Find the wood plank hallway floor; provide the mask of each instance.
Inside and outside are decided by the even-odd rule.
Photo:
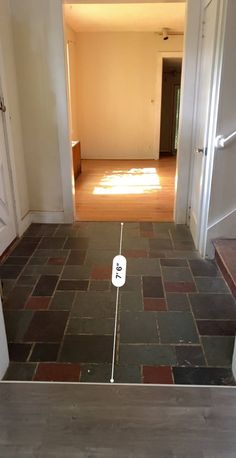
[[[77,180],[75,189],[76,217],[78,221],[173,221],[174,200],[175,192],[174,188],[176,161],[175,157],[162,158],[158,161],[152,160],[82,160],[82,173]]]

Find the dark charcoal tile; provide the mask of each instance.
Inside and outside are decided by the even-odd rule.
[[[76,280],[89,279],[90,277],[91,272],[91,268],[90,266],[84,265],[78,266],[80,265],[74,266],[69,266],[69,265],[64,267],[63,272],[61,278],[67,280]]]
[[[47,263],[48,257],[33,257],[35,256],[31,257],[28,263],[28,266],[33,265],[45,265]]]
[[[17,286],[35,286],[35,285],[38,280],[38,275],[31,276],[21,275],[18,280],[17,282]]]
[[[176,250],[176,249],[172,251],[165,250],[165,256],[163,257],[170,258],[187,259],[187,260],[194,259],[202,259],[199,253],[199,252],[192,250],[187,250],[189,249],[183,250]]]
[[[35,381],[62,382],[79,382],[80,378],[80,366],[77,364],[50,363],[49,363],[40,363],[38,366],[37,371],[34,378]]]
[[[24,339],[25,342],[59,342],[63,335],[68,317],[68,312],[64,311],[36,311],[28,328],[25,334]]]
[[[121,344],[119,350],[119,364],[144,365],[176,365],[176,355],[174,349],[170,346],[164,345],[158,345],[154,344],[144,345]]]
[[[78,235],[78,227],[74,225],[70,224],[62,224],[64,225],[59,226],[54,235],[56,237],[77,237]]]
[[[225,367],[231,367],[232,363],[233,350],[234,344],[234,337],[228,336],[210,336],[212,337],[206,336],[208,337],[202,337],[202,343],[208,365],[216,367],[216,366]]]
[[[153,238],[155,239],[150,239],[149,242],[150,250],[162,251],[163,250],[172,250],[173,248],[172,243],[170,239],[161,239]]]
[[[17,362],[23,362],[27,361],[27,359],[31,350],[31,344],[17,343],[9,343],[8,345],[9,355],[10,361]]]
[[[220,319],[224,320],[229,319],[236,320],[236,306],[235,302],[233,298],[230,294],[205,294],[202,293],[198,294],[190,294],[189,296],[193,311],[196,319]]]
[[[195,250],[195,246],[193,242],[194,241],[186,240],[175,240],[174,238],[173,242],[174,246],[174,250]]]
[[[22,271],[24,267],[24,265],[14,265],[2,264],[4,265],[0,265],[0,278],[3,279],[15,279],[19,276]]]
[[[56,291],[53,297],[49,307],[52,310],[70,310],[74,301],[76,293],[72,291]]]
[[[152,258],[161,259],[165,258],[165,253],[164,251],[156,250],[150,250],[149,253],[149,258]]]
[[[59,249],[63,248],[66,238],[64,237],[43,237],[38,247],[38,249]]]
[[[25,305],[32,290],[32,287],[28,286],[16,286],[10,293],[7,300],[4,304],[4,308],[10,310],[10,309],[14,310],[23,309]]]
[[[31,296],[27,302],[25,306],[25,309],[38,310],[47,310],[49,305],[50,299],[50,297],[45,297],[47,296],[41,297],[33,297]]]
[[[120,343],[158,343],[159,339],[157,330],[156,317],[156,312],[121,312],[120,317]]]
[[[169,230],[175,228],[175,224],[172,222],[159,222],[157,223],[153,223],[153,227],[155,232],[158,233],[168,233],[169,235]]]
[[[125,251],[124,249],[123,255],[127,258],[146,258],[148,254],[147,250],[127,249]]]
[[[152,222],[141,222],[139,223],[140,227],[140,230],[143,231],[149,231],[153,232],[153,226]]]
[[[28,363],[21,363],[12,362],[9,366],[7,371],[4,377],[4,380],[19,381],[31,381],[33,378],[35,372],[36,366],[36,364]]]
[[[185,267],[167,267],[163,266],[162,269],[162,275],[165,283],[166,282],[183,282],[192,283],[193,281],[193,277],[192,277],[190,269]]]
[[[141,276],[127,276],[126,278],[126,282],[124,286],[122,288],[122,292],[125,291],[134,291],[141,290]]]
[[[47,265],[27,265],[24,269],[22,273],[24,275],[32,276],[33,275],[39,275],[37,276],[44,275],[58,275],[62,272],[63,268],[63,266],[61,265],[51,265],[45,264]]]
[[[173,378],[172,371],[171,367],[167,366],[143,366],[143,383],[152,384],[173,384]]]
[[[200,345],[198,346],[180,345],[182,346],[176,346],[176,352],[178,364],[180,366],[205,366],[206,362]]]
[[[118,250],[119,246],[119,239],[118,235],[116,238],[110,237],[106,237],[104,236],[99,238],[93,239],[89,239],[88,246],[91,249],[98,249],[103,250],[105,249]]]
[[[60,280],[57,286],[57,290],[66,291],[87,291],[89,283],[89,281],[87,280]]]
[[[225,368],[220,368],[198,367],[174,367],[173,370],[174,380],[176,384],[204,385],[233,385],[235,384],[232,373],[231,369]]]
[[[69,255],[70,251],[69,250],[61,249],[37,249],[33,255],[34,258],[45,258],[47,259],[52,257],[65,258]]]
[[[52,257],[48,259],[48,265],[64,265],[65,261],[65,258],[53,257]]]
[[[78,249],[85,250],[88,248],[89,242],[89,238],[83,237],[76,237],[78,238],[72,237],[68,237],[65,243],[64,248],[67,249],[80,250]]]
[[[8,265],[23,266],[28,262],[29,258],[27,257],[15,257],[10,255],[6,260],[5,259],[4,265]]]
[[[36,249],[40,240],[41,239],[38,239],[30,237],[31,238],[23,238],[12,252],[11,255],[12,256],[16,257],[20,256],[27,257],[31,256]]]
[[[164,296],[163,286],[162,282],[161,277],[143,277],[143,293],[144,297],[163,298]]]
[[[217,293],[229,293],[229,290],[223,278],[219,277],[196,277],[195,280],[197,286],[198,292]]]
[[[189,228],[185,225],[175,225],[175,227],[171,228],[170,231],[171,237],[176,241],[180,240],[181,241],[192,241],[192,237]]]
[[[32,296],[51,296],[53,293],[56,287],[58,280],[59,277],[55,275],[56,276],[50,275],[41,275],[33,291]]]
[[[167,307],[166,302],[164,298],[144,298],[144,310],[147,311],[166,311],[167,309]]]
[[[199,320],[195,323],[197,323],[198,331],[200,335],[207,336],[235,336],[236,334],[236,321],[232,321],[230,320],[226,321],[220,320]]]
[[[95,317],[104,318],[113,318],[115,311],[115,303],[116,297],[114,293],[109,292],[91,291],[86,292],[79,292],[77,296],[74,304],[72,309],[71,316],[77,317],[92,318],[97,318]]]
[[[56,231],[58,227],[58,224],[47,224],[37,223],[33,223],[27,230],[24,235],[35,237],[42,236],[53,236]]]
[[[8,342],[21,342],[26,331],[31,321],[33,316],[33,312],[31,311],[4,311],[4,317]]]
[[[127,275],[144,276],[160,276],[160,265],[159,260],[155,259],[146,258],[146,259],[137,258],[135,259],[130,259],[128,263],[127,264]]]
[[[113,250],[98,250],[92,249],[94,250],[89,249],[87,250],[86,259],[86,265],[91,266],[92,266],[99,261],[100,262],[103,264],[113,263],[112,262],[112,261],[115,255],[117,255],[117,251]]]
[[[188,282],[165,282],[164,285],[166,292],[181,292],[185,293],[192,292],[196,291],[196,287],[194,283]]]
[[[187,294],[183,293],[166,293],[166,297],[168,306],[168,309],[171,311],[188,311],[190,310],[190,306]]]
[[[160,260],[161,266],[172,267],[188,267],[187,261],[185,259],[165,258]]]
[[[195,324],[193,319],[191,313],[187,312],[157,312],[157,318],[159,331],[160,335],[160,339],[162,343],[198,343],[199,339],[197,333]]]
[[[35,362],[43,361],[44,362],[52,362],[56,361],[60,346],[59,344],[45,343],[36,343],[33,349],[32,353],[30,357],[30,361]]]
[[[111,283],[110,281],[102,280],[91,280],[89,286],[89,290],[98,291],[107,291],[111,289]]]
[[[139,291],[123,291],[123,288],[120,295],[120,309],[123,311],[143,311],[143,300],[141,290]]]
[[[114,329],[114,318],[102,318],[96,317],[98,318],[72,318],[70,319],[67,327],[66,334],[70,334],[75,335],[81,334],[86,335],[86,334],[95,335],[113,335]]]
[[[2,291],[2,296],[5,302],[6,299],[14,288],[16,284],[16,280],[1,279]]]
[[[85,260],[86,252],[85,250],[71,250],[71,252],[67,260],[66,264],[69,265],[83,265]]]
[[[111,364],[82,364],[81,367],[81,377],[80,382],[98,383],[110,383],[111,375]],[[114,375],[114,379],[115,383],[141,383],[141,372],[139,366],[125,366],[115,365]]]
[[[144,251],[148,250],[149,246],[148,239],[144,237],[139,237],[123,237],[123,245],[122,243],[123,250],[146,250]],[[119,238],[118,240],[118,245],[119,243]]]
[[[217,267],[214,261],[206,260],[190,260],[189,263],[194,276],[198,276],[202,277],[205,276],[209,277],[214,276],[212,277],[219,275],[219,272]]]
[[[98,265],[93,267],[91,274],[91,278],[94,280],[109,280],[111,279],[112,271],[112,266],[110,265],[106,265],[98,266]]]
[[[60,357],[60,361],[66,362],[103,363],[110,363],[112,358],[113,340],[113,336],[104,336],[94,335],[96,336],[80,335],[73,336],[71,335],[67,335],[64,340],[62,348]]]

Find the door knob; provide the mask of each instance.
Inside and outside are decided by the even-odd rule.
[[[196,148],[195,151],[195,153],[199,153],[203,154],[204,152],[204,148]]]
[[[6,110],[6,107],[4,101],[4,99],[1,95],[0,100],[0,111],[4,112],[5,114]]]

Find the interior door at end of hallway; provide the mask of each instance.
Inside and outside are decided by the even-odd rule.
[[[4,101],[2,97],[1,99],[2,101],[0,113],[0,255],[4,252],[14,239],[16,236],[16,231],[14,211],[13,200],[11,189],[11,181],[10,176],[9,163],[7,155],[7,145],[6,128],[5,123],[4,116],[6,116],[5,112]]]
[[[206,0],[204,5],[202,26],[201,43],[201,50],[199,72],[198,87],[196,101],[196,118],[195,137],[194,146],[192,154],[192,177],[191,188],[190,211],[189,215],[190,219],[190,228],[196,248],[198,249],[202,222],[202,209],[204,204],[203,191],[207,146],[207,136],[209,121],[209,115],[211,99],[212,85],[212,79],[214,68],[215,45],[217,20],[218,0]]]

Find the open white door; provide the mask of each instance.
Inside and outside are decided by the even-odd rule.
[[[204,246],[201,246],[201,240],[204,240],[205,222],[207,217],[206,210],[209,204],[207,194],[205,191],[207,178],[209,183],[210,165],[211,160],[210,155],[214,155],[214,148],[210,147],[214,135],[212,127],[212,118],[218,115],[212,112],[212,108],[216,105],[215,75],[218,69],[216,61],[218,41],[218,26],[220,18],[219,4],[219,0],[205,0],[203,7],[202,20],[201,48],[199,66],[199,74],[196,98],[195,131],[193,146],[192,169],[191,192],[189,207],[190,228],[196,248],[204,255]]]
[[[7,154],[7,145],[6,128],[4,116],[5,116],[5,109],[1,86],[1,79],[0,82],[0,256],[14,239],[16,236],[16,231],[14,213],[13,199],[11,189],[10,171]]]

